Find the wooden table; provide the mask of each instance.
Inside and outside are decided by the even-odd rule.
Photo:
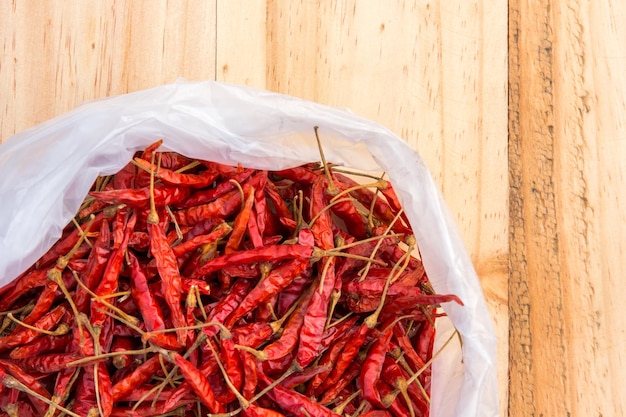
[[[369,2],[362,0],[310,1],[212,0],[172,1],[158,0],[22,1],[0,2],[0,140],[66,111],[87,100],[134,91],[175,81],[181,76],[190,80],[217,80],[263,88],[349,109],[388,127],[420,151],[444,195],[478,272],[497,332],[501,416],[555,416],[624,415],[625,406],[622,384],[626,379],[626,327],[621,296],[626,293],[625,209],[626,155],[626,55],[624,51],[626,6],[618,2],[567,1],[534,5],[518,0],[432,0]]]

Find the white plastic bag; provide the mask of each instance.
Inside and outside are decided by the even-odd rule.
[[[457,294],[466,306],[446,303],[445,310],[463,338],[462,353],[457,342],[446,348],[434,363],[431,408],[433,417],[485,417],[498,415],[494,332],[480,286],[471,262],[438,190],[420,156],[402,140],[383,127],[345,111],[274,93],[212,82],[195,83],[181,81],[174,84],[130,94],[89,102],[63,115],[16,135],[0,146],[0,286],[10,281],[37,260],[60,237],[62,229],[74,215],[96,177],[115,173],[129,161],[134,153],[160,138],[164,139],[163,150],[172,150],[188,156],[230,164],[240,163],[251,168],[275,170],[320,160],[312,126],[319,125],[327,160],[366,171],[387,172],[411,222],[429,278],[437,292]],[[451,332],[439,331],[435,345],[439,347]]]

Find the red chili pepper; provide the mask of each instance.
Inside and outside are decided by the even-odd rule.
[[[311,188],[311,200],[309,218],[318,216],[316,221],[310,227],[315,239],[315,244],[322,249],[330,249],[334,248],[334,239],[332,229],[332,221],[331,212],[324,209],[327,205],[325,194],[328,184],[325,177],[319,176]]]
[[[277,331],[271,323],[267,322],[254,322],[249,324],[232,328],[231,332],[233,339],[235,339],[237,344],[255,348],[268,341]]]
[[[159,274],[161,278],[166,302],[170,309],[174,327],[186,327],[186,322],[181,308],[182,280],[178,267],[177,261],[171,248],[166,242],[164,232],[159,225],[148,224],[148,229],[151,240],[151,252],[156,261]],[[176,332],[178,340],[181,345],[185,345],[186,333],[183,329]]]
[[[385,409],[388,409],[393,416],[410,416],[410,412],[397,396]],[[384,398],[389,395],[393,393],[394,387],[382,380],[378,382],[377,388],[380,393],[381,397]]]
[[[314,401],[302,394],[296,391],[288,389],[280,385],[278,385],[268,392],[268,397],[272,400],[281,408],[286,411],[295,415],[300,415],[304,414],[302,410],[306,412],[311,416],[322,417],[326,416],[331,417],[338,417],[340,416],[331,410]],[[258,372],[259,379],[267,386],[273,382],[264,374],[262,372]]]
[[[236,390],[240,391],[243,383],[243,372],[241,366],[240,357],[238,352],[234,346],[235,344],[233,338],[229,339],[222,339],[220,343],[221,349],[219,355],[227,374],[232,384]],[[235,395],[229,388],[218,394],[216,392],[216,400],[224,404],[230,403],[236,399]]]
[[[179,368],[182,374],[189,383],[191,387],[205,406],[207,406],[212,413],[222,413],[225,411],[223,405],[216,401],[214,392],[205,375],[197,368],[192,364],[183,358],[180,354],[173,352],[171,355],[172,359]]]
[[[104,271],[103,276],[94,291],[95,294],[100,297],[107,296],[117,291],[120,272],[123,265],[124,256],[130,234],[134,227],[136,220],[134,212],[128,219],[123,239],[119,247],[112,252]],[[95,299],[91,304],[91,311],[90,318],[91,324],[95,327],[102,326],[107,316],[104,312],[100,311],[104,306]]]
[[[240,184],[247,180],[256,170],[248,169],[231,176],[232,182],[228,180],[222,181],[213,188],[206,190],[200,190],[195,192],[184,201],[177,205],[179,208],[185,208],[202,205],[215,200],[234,190],[236,186],[235,182]]]
[[[25,371],[42,374],[49,374],[58,372],[67,367],[67,364],[80,358],[80,356],[74,353],[49,353],[47,354],[42,354],[38,356],[17,360],[15,362],[19,367]]]
[[[236,252],[226,255],[220,256],[207,262],[198,268],[191,276],[191,278],[201,278],[219,270],[233,263],[243,263],[247,264],[263,262],[277,262],[291,259],[298,260],[309,260],[314,256],[314,251],[313,247],[296,244],[285,244],[281,245],[266,246],[245,251]]]
[[[13,349],[9,355],[11,359],[24,359],[37,356],[45,353],[62,352],[67,346],[72,339],[71,333],[66,335],[56,336],[48,335],[44,335],[27,344]]]
[[[262,232],[259,227],[258,221],[258,217],[254,210],[250,214],[247,225],[248,233],[250,241],[255,249],[264,245],[263,239]]]
[[[287,322],[283,331],[279,339],[267,346],[262,351],[267,360],[276,360],[284,357],[294,350],[299,340],[299,334],[304,323],[307,310],[307,308],[313,295],[313,291],[309,291],[301,300],[300,303]]]
[[[88,258],[88,263],[86,269],[81,275],[81,280],[85,286],[91,290],[95,289],[103,274],[111,252],[110,246],[110,230],[108,221],[106,219],[102,221],[99,235],[95,242],[92,250]],[[88,292],[81,286],[76,289],[75,304],[79,312],[86,312],[89,306],[90,296]]]
[[[123,204],[136,209],[145,209],[149,208],[150,202],[150,192],[148,187],[134,189],[116,189],[105,191],[95,192],[93,191],[89,193],[92,197],[111,205],[118,205]],[[155,185],[154,190],[154,199],[157,207],[163,207],[167,205],[175,205],[186,200],[190,193],[189,188],[166,185]]]
[[[289,389],[294,389],[299,386],[307,383],[316,377],[324,373],[325,372],[330,371],[331,367],[330,365],[316,365],[304,369],[302,372],[296,373],[291,375],[281,382],[281,385]]]
[[[0,299],[0,310],[3,311],[9,310],[18,299],[25,293],[34,288],[42,286],[46,283],[47,273],[47,269],[36,269],[20,276],[15,281],[2,288],[5,292]]]
[[[50,394],[43,384],[35,377],[26,372],[17,365],[7,360],[0,360],[0,376],[4,381],[6,373],[15,378],[34,392],[46,398],[50,398]],[[47,404],[41,400],[31,395],[28,396],[30,400],[37,410],[40,415],[44,415],[48,408]]]
[[[57,296],[58,284],[55,282],[47,280],[43,288],[38,297],[34,307],[28,315],[22,320],[27,324],[33,324],[47,312],[49,312],[54,302],[61,298],[61,294]]]
[[[384,367],[381,374],[384,381],[398,389],[405,389],[404,386],[406,386],[406,392],[408,395],[411,406],[415,411],[419,411],[421,415],[428,415],[429,409],[428,404],[416,385],[414,384],[407,385],[406,382],[409,377],[394,360],[390,356],[386,356],[384,363]],[[407,398],[401,398],[406,402]],[[418,410],[415,410],[416,406]]]
[[[69,397],[70,393],[72,390],[75,382],[81,370],[80,368],[76,367],[66,368],[60,371],[57,375],[54,387],[53,396],[51,400],[57,404],[64,405]]]
[[[220,300],[217,304],[209,313],[207,321],[212,322],[224,323],[228,316],[233,312],[246,296],[252,286],[251,282],[247,280],[237,280],[232,285],[228,294]],[[209,338],[214,336],[219,332],[219,328],[216,326],[208,326],[203,328],[204,334]]]
[[[161,369],[161,364],[159,359],[159,355],[153,355],[123,379],[114,384],[111,389],[111,393],[113,401],[116,402],[123,400],[127,394],[131,392],[136,387],[150,380],[157,371]]]
[[[251,404],[247,409],[242,410],[242,415],[245,417],[284,417],[284,415],[277,411],[265,408],[260,407],[255,404]]]
[[[321,404],[328,405],[334,402],[342,391],[346,387],[354,381],[360,374],[363,363],[357,359],[352,362],[338,381],[322,393],[322,397],[319,401]]]
[[[0,337],[0,352],[6,351],[15,347],[24,345],[42,336],[42,333],[36,330],[19,326],[9,335]],[[33,324],[33,327],[44,330],[50,330],[59,324],[67,310],[66,304],[61,304],[43,316]]]
[[[170,169],[171,170],[178,170],[192,163],[194,161],[187,157],[175,152],[161,152],[159,161],[161,167]]]
[[[324,352],[319,361],[318,364],[325,367],[325,370],[321,372],[312,379],[308,386],[307,394],[310,396],[318,395],[322,394],[317,389],[328,376],[331,372],[342,351],[348,343],[351,343],[352,339],[358,330],[358,327],[354,327],[353,324],[355,320],[350,320],[353,322],[346,331],[340,332],[339,336],[334,343],[331,344],[329,349]]]
[[[365,342],[370,330],[365,324],[361,324],[358,331],[351,342],[347,344],[336,362],[335,366],[327,378],[318,389],[318,392],[323,392],[338,382],[344,373],[349,367]]]
[[[227,327],[232,326],[239,319],[265,301],[277,294],[298,276],[304,272],[310,265],[308,260],[294,259],[283,264],[272,270],[267,277],[248,293],[241,303],[228,318],[225,323]]]
[[[258,383],[257,369],[257,365],[255,357],[251,353],[243,351],[240,351],[240,356],[243,367],[243,379],[242,394],[245,399],[249,400],[254,397]]]
[[[299,184],[305,186],[310,187],[316,180],[320,174],[313,171],[312,166],[308,165],[304,165],[277,171],[274,172],[274,174],[280,177],[286,178]]]
[[[243,191],[245,198],[243,207],[235,219],[232,231],[224,249],[224,254],[232,253],[239,249],[245,233],[247,229],[248,222],[253,206],[255,194],[255,190],[251,185],[247,184],[243,186]]]
[[[376,387],[380,378],[388,346],[392,335],[392,331],[388,329],[380,338],[376,339],[370,348],[359,376],[359,383],[362,393],[364,399],[376,407],[386,408],[381,399],[380,394]]]
[[[304,323],[301,330],[296,361],[303,368],[309,365],[320,353],[322,349],[321,342],[328,313],[328,308],[332,291],[335,285],[335,257],[331,257],[326,259],[323,270],[320,274],[320,280],[319,289],[314,290],[304,318]]]
[[[383,410],[371,410],[359,416],[362,417],[393,417],[393,415],[387,411]]]
[[[178,173],[164,167],[157,167],[149,162],[141,158],[135,158],[134,161],[139,167],[148,171],[153,170],[155,171],[155,178],[159,178],[165,183],[171,185],[178,185],[196,188],[201,188],[210,186],[218,177],[220,173],[213,171],[204,171],[199,174],[188,174]]]
[[[179,210],[175,212],[175,218],[179,225],[186,226],[194,226],[207,218],[214,217],[225,219],[235,214],[241,206],[241,194],[238,189],[229,192],[218,199],[206,204],[194,206]]]
[[[432,322],[428,320],[423,322],[422,327],[419,333],[418,340],[416,348],[417,354],[421,357],[423,362],[428,362],[429,358],[432,357],[432,351],[434,346],[435,328]],[[430,367],[424,371],[425,378],[430,379],[431,369]],[[427,385],[427,384],[426,379],[424,384]]]
[[[215,243],[229,233],[233,229],[226,223],[222,222],[215,227],[210,233],[196,236],[190,238],[176,246],[172,247],[175,256],[179,258],[188,252],[196,249],[202,245],[207,244]]]
[[[387,296],[392,298],[396,296],[409,296],[413,298],[415,304],[424,305],[435,305],[446,302],[455,302],[460,305],[463,305],[462,301],[455,295],[451,294],[447,295],[439,294],[424,294],[422,290],[418,287],[411,287],[402,285],[398,283],[394,283],[389,286]],[[386,278],[384,279],[367,279],[363,281],[352,281],[343,286],[343,290],[346,295],[353,294],[360,297],[361,296],[378,298],[382,295],[385,285]]]
[[[291,212],[283,199],[280,195],[276,187],[272,181],[268,181],[266,185],[265,190],[266,195],[271,203],[279,219],[285,219],[293,221],[294,220],[292,212]],[[294,230],[289,230],[292,232]]]
[[[138,260],[131,251],[127,252],[130,261],[131,285],[131,295],[136,302],[148,331],[161,330],[165,329],[165,324],[160,306],[158,302],[153,295],[148,285],[148,280]]]

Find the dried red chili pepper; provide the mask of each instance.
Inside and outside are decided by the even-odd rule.
[[[227,327],[231,326],[242,317],[260,304],[279,292],[298,276],[304,272],[310,265],[308,260],[294,259],[283,264],[272,270],[267,277],[251,290],[228,318],[225,323]]]
[[[227,193],[222,196],[217,200],[202,205],[194,206],[179,210],[175,212],[175,218],[178,223],[184,226],[194,226],[207,218],[214,217],[225,219],[235,214],[237,210],[241,207],[242,198],[238,189]]]
[[[18,327],[10,334],[6,336],[0,337],[0,352],[7,351],[15,347],[24,345],[42,336],[41,332],[30,328]],[[43,316],[33,324],[33,327],[43,330],[50,330],[59,324],[59,323],[68,310],[65,304],[61,304]]]
[[[166,242],[164,232],[158,224],[150,224],[149,222],[148,227],[151,243],[151,252],[155,259],[164,290],[165,300],[170,309],[171,314],[174,327],[182,328],[186,326],[186,322],[181,307],[182,279],[178,267],[177,261],[171,248]],[[186,333],[183,329],[176,332],[180,345],[185,345]]]
[[[176,172],[162,166],[158,168],[143,158],[135,158],[134,161],[139,167],[144,169],[149,172],[151,170],[155,170],[155,177],[170,185],[178,185],[196,188],[201,188],[210,186],[218,177],[220,173],[213,171],[204,171],[199,174],[185,174]]]
[[[319,289],[314,290],[304,318],[304,323],[301,330],[296,361],[303,368],[309,365],[320,353],[322,349],[321,343],[322,337],[327,320],[327,315],[331,293],[335,285],[335,257],[326,258],[323,269],[320,275],[320,280]]]
[[[9,361],[0,359],[0,377],[3,381],[6,379],[6,375],[9,374],[27,387],[32,391],[46,398],[50,398],[50,394],[44,385],[34,376],[26,372],[17,365]],[[46,412],[48,407],[46,403],[34,396],[29,394],[28,397],[41,416]]]
[[[252,282],[245,280],[239,280],[234,282],[226,296],[221,299],[218,303],[209,313],[207,321],[212,322],[224,323],[227,318],[237,307],[245,297],[252,286]],[[219,328],[216,326],[208,326],[203,328],[203,332],[207,337],[211,337],[215,335],[219,332]]]
[[[74,353],[49,353],[47,354],[42,354],[38,356],[17,360],[15,362],[20,368],[27,372],[31,372],[41,374],[49,374],[58,372],[66,368],[70,362],[74,361],[80,358],[80,356]]]
[[[131,295],[135,300],[143,318],[147,331],[161,330],[165,329],[165,324],[160,306],[158,302],[153,295],[148,285],[148,279],[139,262],[135,255],[130,250],[127,254],[130,261],[131,289]]]
[[[361,324],[358,331],[354,336],[351,342],[347,344],[337,360],[334,368],[318,389],[321,393],[337,383],[358,354],[366,339],[370,331],[370,330],[366,324]]]
[[[115,402],[125,399],[125,396],[138,386],[150,380],[157,371],[161,369],[161,363],[159,359],[159,355],[153,355],[139,366],[123,379],[114,384],[111,389],[111,394],[114,402]]]
[[[284,357],[294,350],[298,342],[300,331],[304,323],[307,310],[307,308],[313,295],[312,291],[307,292],[299,302],[298,306],[294,311],[287,322],[281,336],[275,341],[263,349],[262,354],[265,360],[276,360]]]
[[[284,415],[277,411],[261,407],[254,404],[252,404],[247,408],[242,411],[242,415],[246,417],[284,417]]]
[[[243,206],[241,210],[237,215],[234,222],[232,231],[224,249],[224,254],[228,254],[234,252],[239,249],[245,233],[247,229],[248,222],[253,206],[255,194],[255,190],[251,185],[247,184],[243,186],[243,193],[245,197]]]
[[[198,396],[204,405],[208,407],[211,413],[222,413],[225,411],[223,405],[216,401],[214,392],[205,375],[197,368],[192,364],[183,358],[180,354],[173,352],[170,357],[173,362],[179,367],[182,374],[193,390]]]
[[[49,335],[44,335],[27,344],[13,349],[8,356],[13,359],[24,359],[40,355],[45,353],[60,352],[64,350],[72,339],[71,333],[66,335],[57,336]]]
[[[336,417],[340,416],[331,410],[316,402],[296,391],[285,388],[279,384],[270,390],[267,395],[271,399],[282,409],[295,415],[303,415],[303,410],[311,416],[324,417]],[[264,373],[258,372],[259,379],[266,386],[270,385],[272,382]]]
[[[328,405],[336,401],[340,393],[358,377],[361,371],[363,365],[362,361],[357,359],[352,362],[338,381],[323,392],[322,396],[319,401],[321,404]]]
[[[92,250],[88,258],[88,264],[80,278],[84,285],[90,290],[94,290],[101,279],[108,261],[111,252],[110,243],[110,229],[108,221],[106,219],[102,221],[99,235],[95,242]],[[86,290],[81,285],[77,288],[74,302],[79,312],[86,312],[89,306],[90,296]]]
[[[359,376],[359,383],[364,399],[374,406],[384,408],[385,406],[381,400],[380,394],[376,387],[380,378],[388,345],[391,339],[392,331],[388,329],[380,338],[376,339],[370,348]]]
[[[250,169],[246,169],[229,177],[225,180],[219,183],[213,188],[206,190],[200,190],[195,192],[184,201],[178,204],[178,207],[183,208],[198,206],[211,202],[225,195],[235,189],[235,182],[240,184],[244,182],[257,171]],[[232,182],[228,180],[232,178]]]
[[[308,261],[314,258],[315,252],[313,247],[297,244],[285,244],[281,245],[266,246],[245,251],[236,252],[226,255],[220,256],[207,262],[198,268],[190,277],[198,279],[224,268],[233,263],[243,263],[247,264],[263,262],[277,262],[291,259],[303,261],[304,260]]]

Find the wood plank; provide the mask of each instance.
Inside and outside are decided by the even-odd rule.
[[[265,0],[232,0],[232,1],[217,1],[216,80],[263,89],[266,87],[266,25],[267,5]]]
[[[499,340],[498,357],[501,409],[506,413],[508,377],[508,333],[507,292],[508,268],[507,85],[507,4],[503,1],[448,1],[444,2],[398,1],[378,2],[344,1],[313,3],[303,0],[288,2],[268,2],[268,89],[301,97],[337,107],[346,107],[358,114],[379,122],[398,134],[419,150],[441,188],[478,271],[496,327]]]
[[[2,56],[0,68],[0,101],[2,108],[0,124],[0,142],[18,132],[64,112],[89,99],[124,93],[175,81],[180,77],[191,79],[215,79],[215,1],[197,0],[186,2],[116,0],[110,1],[76,2],[68,0],[64,1],[1,2],[0,8],[3,24],[0,30],[0,45]]]
[[[626,168],[622,158],[626,151],[625,100],[626,86],[622,75],[626,72],[626,61],[622,49],[626,35],[626,29],[618,23],[626,17],[626,6],[619,2],[572,1],[538,4],[521,1],[510,1],[510,54],[511,116],[510,120],[511,206],[511,281],[510,285],[511,355],[510,416],[568,415],[573,417],[595,415],[624,415],[626,407],[622,386],[626,376],[625,358],[626,326],[622,318],[625,311],[622,296],[626,291],[624,250],[626,230],[624,189]]]

